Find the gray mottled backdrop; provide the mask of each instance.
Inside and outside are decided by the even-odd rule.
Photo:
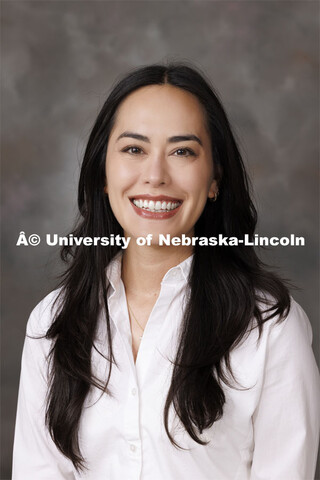
[[[319,338],[318,283],[317,269],[318,199],[317,169],[318,147],[318,3],[311,1],[229,1],[133,1],[129,2],[53,1],[2,1],[2,177],[3,181],[2,300],[2,479],[9,479],[20,361],[26,323],[31,310],[55,285],[54,277],[60,269],[56,248],[42,244],[37,247],[15,246],[20,231],[39,234],[52,233],[65,234],[71,226],[76,212],[76,194],[79,166],[89,132],[99,108],[115,80],[127,70],[140,65],[165,60],[186,59],[205,70],[221,96],[232,121],[254,184],[256,201],[260,214],[259,233],[269,235],[285,235],[292,233],[306,237],[306,247],[274,247],[263,256],[301,289],[293,294],[307,312],[313,325],[315,353],[318,359]]]

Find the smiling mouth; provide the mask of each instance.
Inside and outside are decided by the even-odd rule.
[[[179,200],[168,201],[162,200],[149,200],[138,198],[134,198],[130,201],[138,208],[147,211],[155,213],[161,213],[170,212],[178,208],[183,202]]]

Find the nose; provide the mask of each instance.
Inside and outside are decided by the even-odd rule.
[[[143,182],[150,185],[154,187],[158,187],[158,186],[167,184],[169,180],[169,176],[165,158],[161,152],[153,153],[153,154],[149,156],[143,167]]]

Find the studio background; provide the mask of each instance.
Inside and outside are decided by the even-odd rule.
[[[2,451],[1,480],[11,479],[11,457],[21,357],[26,325],[31,310],[56,284],[55,276],[61,269],[57,248],[45,245],[45,233],[64,235],[70,231],[77,211],[76,200],[79,167],[91,126],[111,87],[128,70],[145,64],[173,60],[188,60],[203,70],[211,80],[222,99],[232,123],[254,186],[256,204],[260,217],[258,232],[262,235],[288,236],[292,233],[306,238],[306,247],[273,247],[263,253],[263,258],[301,289],[292,294],[306,311],[313,327],[315,356],[319,362],[319,289],[317,244],[318,238],[318,160],[319,104],[318,75],[319,3],[311,1],[107,1],[2,1],[2,144],[2,211],[3,227],[2,250],[2,382],[1,397]],[[39,234],[43,242],[37,247],[15,246],[20,232]]]

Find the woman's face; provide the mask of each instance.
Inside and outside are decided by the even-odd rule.
[[[126,236],[134,238],[153,234],[153,243],[157,243],[159,234],[178,236],[182,234],[193,235],[194,227],[203,210],[208,197],[212,197],[217,190],[217,185],[214,176],[210,137],[206,127],[204,109],[195,96],[179,88],[167,84],[142,87],[131,94],[123,101],[117,111],[115,123],[110,135],[106,157],[106,184],[105,191],[109,197],[111,207]]]

